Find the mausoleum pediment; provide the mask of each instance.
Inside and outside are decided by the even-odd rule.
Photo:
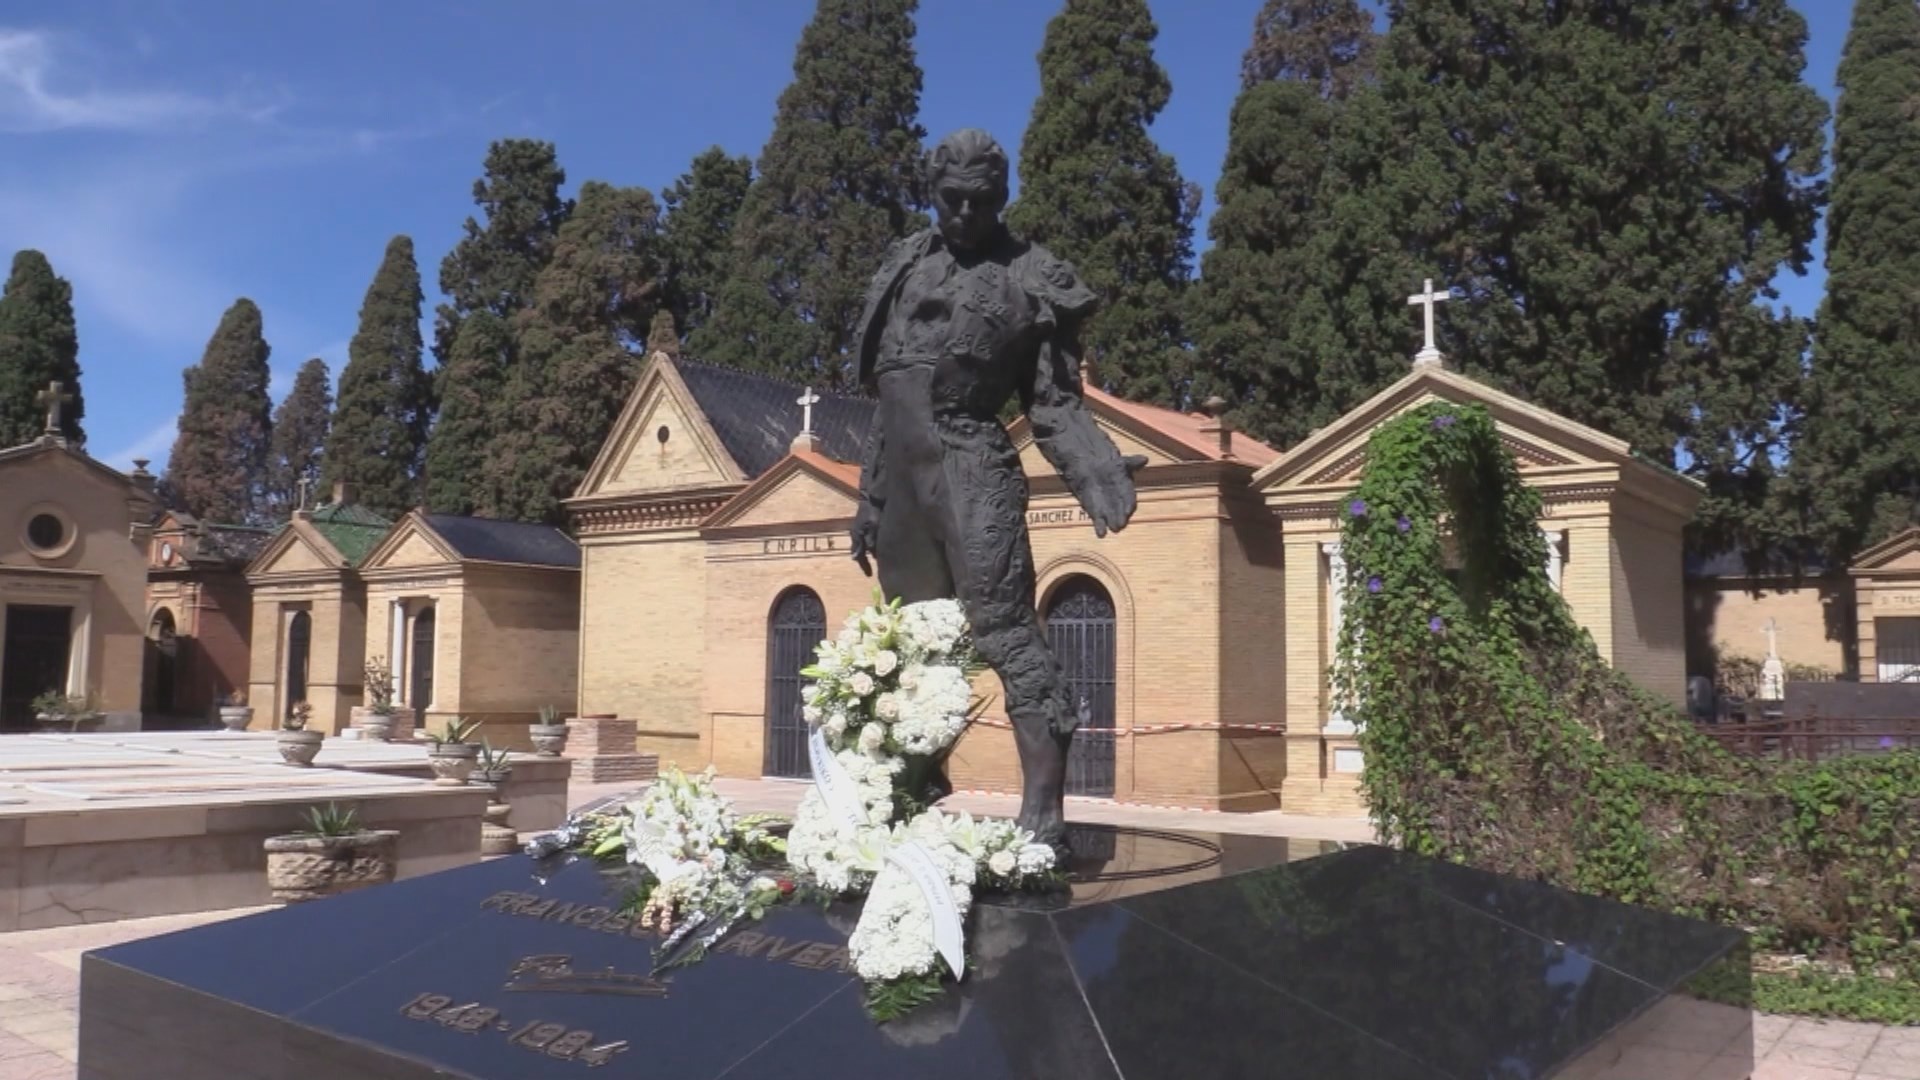
[[[346,569],[346,559],[305,522],[294,520],[273,539],[248,568],[248,577],[265,577]]]
[[[387,568],[438,566],[459,561],[459,556],[429,529],[423,526],[416,515],[407,515],[367,558],[361,567],[364,572]]]
[[[732,458],[669,358],[657,352],[647,365],[607,439],[576,493],[576,498],[699,488],[741,483],[748,478]]]
[[[1121,454],[1147,457],[1147,467],[1184,463],[1234,460],[1256,468],[1275,460],[1278,452],[1242,433],[1228,433],[1229,446],[1222,450],[1219,431],[1210,418],[1128,401],[1089,386],[1084,392],[1085,404],[1101,431],[1110,439]],[[1023,416],[1008,426],[1009,434],[1021,455],[1022,464],[1030,476],[1052,475],[1055,471],[1034,441],[1030,421]]]
[[[1920,571],[1920,527],[1904,531],[1860,553],[1851,564],[1850,569],[1855,573],[1867,572]]]
[[[796,523],[839,521],[852,518],[857,508],[859,495],[859,467],[833,460],[812,451],[795,451],[733,497],[704,524],[706,528],[723,528],[790,525]]]

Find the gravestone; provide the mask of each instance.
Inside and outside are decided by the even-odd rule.
[[[1746,939],[1739,932],[1372,847],[1338,850],[1284,840],[1075,826],[1072,901],[1048,906],[977,906],[969,928],[967,977],[941,998],[885,1025],[869,1018],[845,947],[858,906],[784,907],[736,929],[699,963],[655,972],[654,937],[619,911],[623,878],[587,861],[505,859],[88,953],[82,960],[81,1080],[250,1080],[623,1077],[742,1078],[1305,1078],[1582,1077],[1748,1076],[1752,1066],[1752,1017],[1745,1005]]]

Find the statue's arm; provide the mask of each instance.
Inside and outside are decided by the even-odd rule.
[[[1097,536],[1122,529],[1133,513],[1136,499],[1131,474],[1145,463],[1144,457],[1122,457],[1107,436],[1100,431],[1084,402],[1078,374],[1080,351],[1075,320],[1062,320],[1039,348],[1027,410],[1038,448],[1060,475],[1092,520]]]
[[[870,556],[876,553],[881,508],[884,502],[886,459],[881,407],[876,404],[865,443],[859,485],[859,501],[851,532],[851,554],[864,573],[871,574]]]

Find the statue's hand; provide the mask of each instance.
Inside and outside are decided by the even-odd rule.
[[[1136,496],[1132,475],[1145,465],[1148,459],[1137,454],[1120,458],[1121,468],[1104,470],[1088,484],[1081,498],[1082,505],[1092,520],[1096,536],[1103,538],[1109,531],[1117,532],[1125,527],[1136,507]]]
[[[871,577],[873,572],[869,557],[877,552],[879,525],[878,511],[871,502],[861,499],[851,530],[851,549],[852,557],[865,575]]]

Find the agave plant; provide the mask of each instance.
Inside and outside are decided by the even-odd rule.
[[[332,802],[323,807],[310,806],[302,817],[307,826],[300,835],[310,835],[325,838],[335,838],[355,835],[362,831],[357,820],[357,810],[352,807],[342,809]]]
[[[483,721],[471,720],[456,716],[449,719],[438,733],[428,731],[427,738],[435,744],[443,746],[467,743],[474,732],[482,726]]]

